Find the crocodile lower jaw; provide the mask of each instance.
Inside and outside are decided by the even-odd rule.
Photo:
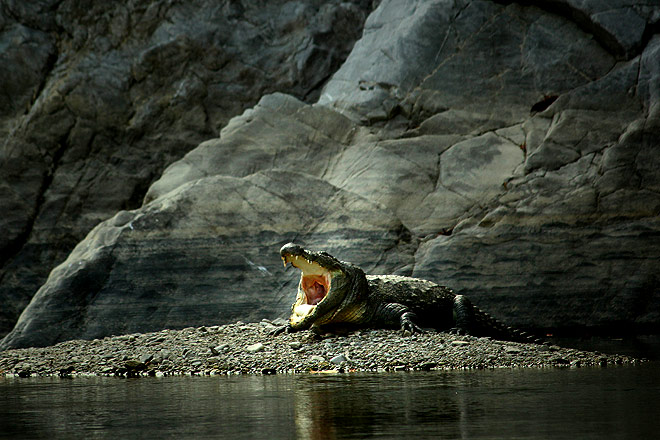
[[[293,306],[292,314],[290,318],[291,324],[296,324],[300,322],[307,316],[313,312],[317,305],[303,304]]]

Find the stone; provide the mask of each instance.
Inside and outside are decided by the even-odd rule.
[[[329,362],[336,365],[341,364],[342,362],[346,362],[349,360],[348,359],[345,355],[341,354],[331,358]]]
[[[251,345],[250,345],[245,349],[250,353],[256,353],[264,350],[265,347],[264,344],[260,343],[256,343]]]
[[[129,360],[124,363],[124,368],[130,372],[138,372],[144,370],[146,367],[145,363],[141,362],[137,360]]]
[[[288,344],[291,349],[296,350],[300,349],[302,347],[302,343],[298,341],[293,341]]]
[[[470,345],[470,342],[461,340],[455,340],[451,342],[451,346],[462,347]]]

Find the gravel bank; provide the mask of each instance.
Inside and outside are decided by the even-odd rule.
[[[518,343],[432,332],[409,336],[393,330],[361,330],[342,336],[319,337],[307,331],[273,337],[268,334],[278,323],[263,321],[258,323],[237,323],[229,325],[169,330],[145,334],[132,334],[87,341],[80,340],[64,342],[51,347],[8,350],[0,353],[0,374],[24,377],[58,375],[62,376],[95,375],[108,376],[250,374],[301,373],[316,371],[388,371],[481,368],[553,367],[574,367],[637,363],[637,359],[619,355],[609,355],[545,345]]]

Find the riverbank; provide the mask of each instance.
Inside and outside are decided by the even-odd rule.
[[[268,334],[282,323],[263,320],[258,323],[237,323],[233,324],[107,337],[102,339],[66,341],[50,347],[7,350],[0,352],[0,374],[20,377],[41,376],[142,376],[245,374],[301,373],[314,372],[388,371],[538,367],[572,367],[632,364],[640,361],[629,356],[605,354],[549,345],[519,343],[433,332],[409,336],[394,330],[361,330],[342,336],[319,337],[308,331],[274,336]]]

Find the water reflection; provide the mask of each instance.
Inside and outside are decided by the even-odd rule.
[[[396,374],[376,376],[345,376],[327,377],[303,376],[295,378],[295,414],[297,438],[320,439],[345,438],[398,438],[403,437],[452,439],[475,438],[602,438],[653,438],[660,428],[657,414],[660,407],[656,401],[660,386],[660,367],[624,368],[569,370],[505,370],[499,371]]]
[[[452,375],[396,374],[387,374],[376,377],[369,375],[319,377],[314,375],[297,377],[294,395],[296,427],[299,438],[320,439],[343,438],[362,438],[377,437],[404,427],[413,427],[417,434],[436,434],[438,426],[450,427],[445,433],[454,438],[460,437],[460,420],[465,411],[459,394],[454,391],[456,377]]]
[[[263,438],[282,439],[447,438],[603,438],[653,438],[660,428],[657,399],[660,394],[660,364],[639,367],[592,369],[511,370],[415,373],[271,376],[195,377],[122,379],[109,378],[45,379],[0,379],[0,438]]]

